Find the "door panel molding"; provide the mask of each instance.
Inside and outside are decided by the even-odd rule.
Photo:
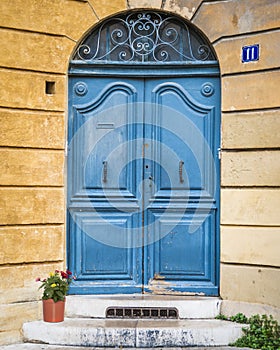
[[[142,99],[141,87],[137,89],[130,84],[109,82],[102,90],[97,97],[90,100],[92,94],[88,97],[82,97],[88,99],[86,103],[81,104],[82,99],[79,95],[72,98],[79,103],[73,103],[72,110],[72,124],[71,133],[69,137],[70,151],[72,145],[75,150],[70,156],[70,165],[74,174],[72,186],[69,194],[71,203],[93,197],[105,198],[106,197],[135,198],[136,194],[136,187],[134,169],[128,160],[137,158],[134,148],[120,149],[125,143],[137,138],[137,114],[133,109],[133,105],[137,100]],[[106,184],[103,180],[103,171],[87,176],[87,167],[93,167],[98,168],[107,161],[107,175]],[[121,179],[114,175],[114,170],[119,157],[122,157],[122,163],[129,163],[121,175]],[[109,162],[107,153],[108,149],[107,142],[113,143],[109,146],[113,148],[118,148],[118,154],[115,158],[111,156]],[[114,109],[115,104],[123,105],[123,108],[118,108],[117,114]],[[83,79],[84,83],[89,84],[90,79]],[[110,134],[114,134],[114,137],[109,140]],[[78,150],[84,150],[84,153],[79,152]],[[78,84],[74,81],[74,87]],[[106,84],[106,78],[103,84]],[[84,126],[88,123],[88,127]]]
[[[178,83],[170,82],[158,84],[152,91],[152,102],[155,107],[152,123],[154,130],[152,131],[161,142],[155,143],[154,153],[152,157],[155,161],[162,165],[158,170],[154,177],[160,179],[159,189],[154,197],[164,198],[170,196],[169,186],[163,184],[161,170],[171,168],[178,169],[178,172],[174,171],[174,177],[172,183],[176,188],[171,195],[180,199],[182,190],[188,191],[188,197],[198,198],[203,196],[205,200],[213,201],[214,191],[211,187],[213,180],[210,175],[214,171],[210,168],[212,164],[205,149],[198,149],[197,144],[201,146],[200,142],[194,139],[193,134],[200,138],[199,132],[204,136],[204,142],[208,143],[209,149],[213,149],[214,136],[215,106],[200,103],[193,97]],[[167,140],[170,132],[175,132],[178,140],[177,150],[178,154],[174,164],[171,163],[172,158],[166,157],[167,161],[166,165],[162,156],[167,150],[167,147],[164,153],[158,146],[162,144],[167,145],[169,141],[165,141],[163,135],[156,135],[159,133],[167,133]],[[169,117],[166,113],[182,119],[182,115],[186,115],[186,120],[181,123],[182,128],[174,128],[173,122]],[[184,163],[183,171],[186,180],[182,183],[180,181],[178,160]],[[180,138],[186,142],[186,136],[182,135],[185,131],[188,135],[189,148],[185,142],[180,142]],[[192,182],[186,181],[187,169]],[[200,159],[199,167],[196,163],[198,159]],[[201,177],[197,178],[197,173],[201,173]],[[194,174],[190,174],[190,170],[193,170]],[[165,126],[161,123],[166,122]],[[180,104],[180,110],[177,109]],[[210,158],[213,158],[211,153]]]

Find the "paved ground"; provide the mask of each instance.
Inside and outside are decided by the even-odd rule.
[[[105,350],[120,349],[119,347],[111,348],[84,347],[76,347],[68,346],[70,347],[52,345],[34,344],[16,344],[12,345],[9,345],[0,347],[1,350]],[[190,350],[192,349],[199,350],[248,350],[248,348],[226,347],[193,347],[195,348],[189,347],[175,347],[173,348],[138,348],[136,349],[139,350]],[[135,350],[136,348],[122,348],[125,350]]]

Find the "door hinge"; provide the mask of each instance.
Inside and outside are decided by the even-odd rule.
[[[220,147],[217,149],[218,153],[218,158],[220,161],[221,157],[221,152],[222,152]]]

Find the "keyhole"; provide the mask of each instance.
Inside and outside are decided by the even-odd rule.
[[[147,165],[144,167],[147,169],[150,167]]]

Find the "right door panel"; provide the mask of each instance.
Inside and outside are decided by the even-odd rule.
[[[219,145],[219,80],[214,78],[207,79],[200,77],[184,77],[180,78],[171,78],[171,82],[164,79],[145,79],[145,95],[146,109],[145,114],[145,160],[151,160],[147,186],[150,193],[146,206],[145,230],[144,279],[145,290],[157,293],[187,292],[214,295],[218,294],[218,238],[219,162],[217,152]]]

